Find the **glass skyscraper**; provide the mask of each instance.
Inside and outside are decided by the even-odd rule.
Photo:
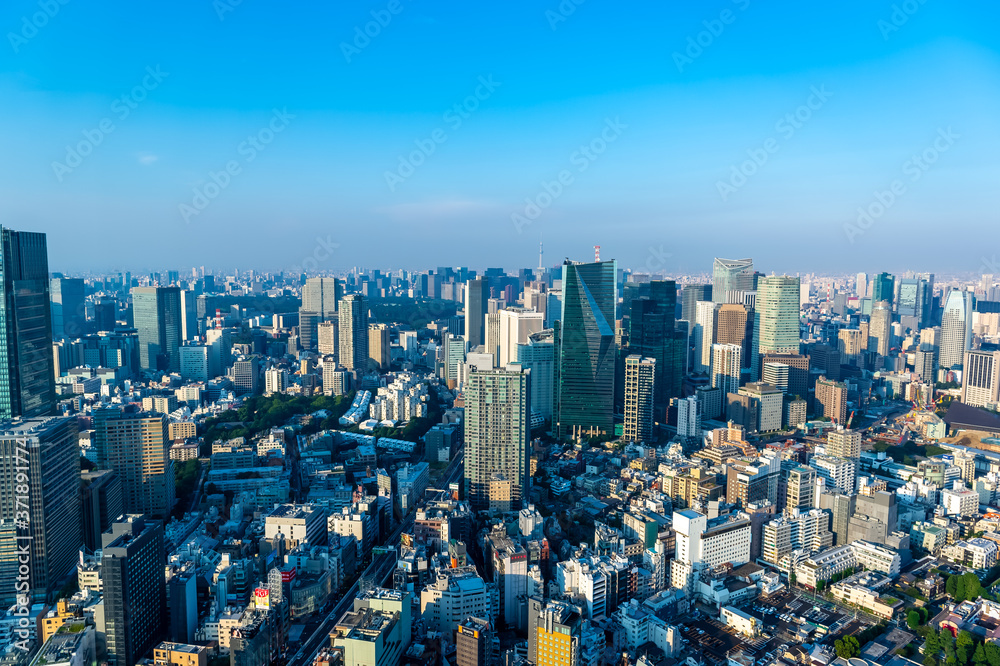
[[[616,262],[612,261],[584,264],[564,263],[562,276],[563,302],[560,328],[557,394],[558,398],[556,432],[558,437],[612,435],[614,431],[614,388],[616,357],[615,338],[616,276]]]
[[[139,345],[140,366],[143,371],[153,370],[175,372],[180,372],[180,353],[182,325],[180,288],[174,287],[134,287],[132,291],[134,323],[138,333]]]
[[[0,369],[0,420],[15,417],[31,418],[53,414],[55,406],[55,386],[46,235],[42,233],[21,232],[0,228],[0,241],[2,245],[2,260],[0,264],[4,292],[0,302]]]
[[[742,302],[742,298],[734,300],[734,292],[746,292],[755,290],[754,279],[755,272],[752,259],[730,259],[716,258],[713,265],[713,271],[712,300],[717,303]]]
[[[754,323],[751,373],[755,381],[760,375],[760,354],[798,354],[800,350],[799,314],[800,310],[800,281],[798,277],[780,276],[768,276],[759,278],[758,283]]]
[[[635,298],[631,303],[629,315],[628,353],[655,360],[654,402],[653,411],[655,422],[665,422],[670,399],[680,396],[683,373],[683,357],[686,335],[679,336],[675,330],[675,315],[677,296],[675,281],[651,281],[649,285],[649,297]]]

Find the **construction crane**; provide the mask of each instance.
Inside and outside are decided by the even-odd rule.
[[[846,429],[850,429],[855,413],[856,410],[852,410],[847,421],[846,425]]]

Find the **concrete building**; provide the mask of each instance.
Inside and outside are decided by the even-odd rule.
[[[467,566],[454,569],[439,570],[436,580],[425,587],[420,593],[421,617],[429,630],[443,632],[449,636],[459,630],[460,625],[469,617],[490,617],[491,601],[491,594],[485,582],[478,574],[474,566]]]
[[[626,441],[641,442],[651,441],[654,422],[655,360],[632,354],[625,359],[624,420],[623,437]]]
[[[961,401],[969,406],[988,408],[996,408],[1000,400],[1000,351],[968,351],[965,355],[962,377],[962,384]]]
[[[822,415],[838,424],[845,424],[847,419],[847,399],[848,387],[843,383],[830,380],[823,376],[816,380],[815,397],[817,405],[817,412],[822,411]]]
[[[411,641],[411,593],[377,588],[370,591],[361,593],[354,601],[353,609],[345,613],[335,625],[331,637],[334,649],[341,649],[343,656],[343,666],[395,666],[399,664]]]

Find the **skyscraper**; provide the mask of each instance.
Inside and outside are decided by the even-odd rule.
[[[488,509],[490,505],[490,481],[498,474],[503,474],[510,483],[510,507],[519,509],[527,502],[529,458],[530,370],[482,369],[471,371],[464,390],[465,402],[465,414],[464,431],[466,450],[465,474],[466,494],[474,510]]]
[[[176,372],[180,370],[180,349],[182,329],[180,291],[177,287],[134,287],[132,291],[134,320],[139,339],[140,366],[143,371],[155,371]]]
[[[465,336],[471,349],[485,344],[485,337],[484,326],[490,292],[488,281],[484,278],[476,278],[466,282],[465,299]],[[488,348],[486,353],[493,353]]]
[[[872,293],[872,302],[876,303],[880,301],[888,301],[891,307],[894,300],[895,293],[893,276],[884,271],[873,278]]]
[[[499,312],[500,320],[499,359],[495,360],[499,367],[504,367],[517,359],[517,345],[527,343],[529,335],[540,332],[544,328],[543,314],[523,308],[507,308]],[[471,342],[468,349],[472,349]]]
[[[719,304],[709,301],[701,301],[696,304],[695,324],[693,328],[693,332],[695,347],[695,356],[693,365],[695,372],[708,372],[712,364],[712,346],[715,341],[715,330],[719,308]]]
[[[140,515],[130,515],[124,521],[113,524],[111,529],[103,535],[101,578],[103,583],[104,619],[107,644],[107,659],[109,666],[129,666],[136,663],[161,639],[165,629],[165,618],[169,617],[167,609],[165,567],[166,563],[163,529],[158,522],[148,522]]]
[[[615,344],[616,262],[612,261],[584,264],[564,263],[562,280],[563,290],[563,304],[559,336],[558,397],[556,431],[558,437],[610,434],[614,431],[613,403],[616,354]]]
[[[360,294],[351,294],[346,296],[340,301],[339,312],[339,361],[346,369],[361,372],[366,370],[369,358],[368,343],[368,308],[366,299]]]
[[[717,303],[723,303],[742,302],[741,292],[754,291],[754,268],[752,259],[736,259],[736,260],[716,258],[713,267],[712,300]]]
[[[531,409],[547,421],[553,419],[554,386],[556,357],[553,330],[547,329],[528,336],[527,344],[517,344],[517,364],[531,371]]]
[[[973,293],[960,290],[953,290],[948,294],[942,317],[940,350],[939,355],[939,368],[944,369],[951,369],[959,367],[963,363],[965,352],[971,348],[972,331]]]
[[[961,401],[966,404],[977,407],[995,407],[1000,399],[1000,351],[970,351],[966,353],[963,369]]]
[[[314,277],[307,279],[302,289],[302,309],[319,315],[320,321],[327,321],[334,317],[337,313],[338,304],[343,297],[343,284],[339,279],[328,277]]]
[[[55,407],[55,385],[46,237],[43,233],[19,232],[0,227],[0,241],[2,245],[2,262],[3,296],[0,300],[0,369],[4,374],[0,386],[0,420],[16,417],[31,418],[53,414]]]
[[[116,410],[101,410],[101,415],[95,415],[95,427],[101,430],[98,440],[99,458],[102,449],[108,468],[114,470],[122,480],[126,513],[147,514],[151,516],[168,516],[175,502],[174,473],[172,462],[169,458],[169,445],[167,419],[166,415],[148,412],[124,414]]]
[[[20,593],[28,595],[32,602],[41,602],[61,587],[64,579],[74,568],[82,538],[81,506],[79,492],[79,453],[76,419],[52,417],[5,424],[0,432],[0,541],[11,549],[0,558],[0,601],[8,605],[16,603],[19,564],[28,564],[28,590]],[[28,563],[18,557],[14,546],[28,548]]]
[[[729,344],[715,344],[712,351],[712,366],[710,374],[712,388],[719,388],[724,399],[730,393],[737,393],[740,385],[742,361],[742,346]]]
[[[52,325],[54,335],[60,337],[65,336],[71,339],[80,337],[86,333],[85,287],[83,279],[59,278],[52,278],[50,282],[51,315]]]
[[[798,354],[800,349],[799,340],[800,282],[798,277],[778,276],[768,276],[759,278],[757,293],[754,323],[751,374],[754,379],[759,378],[760,368],[760,355],[768,353]]]
[[[653,359],[655,363],[653,417],[655,422],[665,422],[671,398],[680,396],[684,357],[687,351],[687,329],[678,331],[675,324],[676,296],[676,284],[672,281],[657,281],[649,282],[649,296],[633,299],[630,306],[629,329],[627,353]]]
[[[681,298],[682,304],[681,319],[688,321],[689,331],[689,335],[694,326],[696,309],[696,303],[700,301],[712,301],[712,285],[689,284],[684,286],[681,290]]]
[[[390,352],[390,338],[388,325],[379,323],[377,324],[369,324],[368,333],[368,340],[369,358],[373,366],[380,370],[388,370],[391,361]]]
[[[653,436],[654,414],[653,415],[656,368],[656,360],[652,358],[644,358],[636,353],[625,358],[624,391],[624,416],[623,439],[627,441],[642,442],[651,442]]]
[[[869,341],[867,346],[868,350],[874,350],[881,356],[888,356],[891,345],[891,335],[892,315],[890,303],[885,300],[876,302],[873,308],[869,326]]]

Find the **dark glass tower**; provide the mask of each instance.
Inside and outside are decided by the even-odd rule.
[[[466,285],[465,306],[465,333],[469,348],[473,349],[478,346],[485,344],[485,338],[484,325],[490,293],[488,281],[484,278],[477,278],[468,281]]]
[[[874,280],[872,302],[873,304],[884,300],[893,305],[895,295],[894,282],[893,276],[885,272],[876,276]]]
[[[658,422],[665,422],[670,399],[680,395],[683,367],[683,354],[686,337],[675,332],[675,316],[677,293],[675,281],[654,281],[649,284],[650,296],[632,300],[629,321],[629,332],[627,354],[635,354],[656,359],[656,367],[654,375],[654,419]]]
[[[140,352],[140,366],[143,371],[153,370],[175,372],[180,370],[180,353],[182,326],[180,289],[176,287],[137,287],[132,290],[134,323],[138,332]]]
[[[611,435],[614,431],[613,407],[616,352],[615,347],[616,261],[584,264],[564,263],[562,276],[563,298],[559,345],[556,434],[560,437],[570,436]]]
[[[4,292],[0,302],[0,394],[0,419],[19,417],[30,418],[52,414],[56,404],[46,235],[42,233],[18,232],[0,227],[0,237],[2,244],[2,260],[0,264]]]
[[[85,288],[83,279],[59,278],[53,278],[50,282],[50,291],[53,333],[59,337],[78,338],[86,333]]]

